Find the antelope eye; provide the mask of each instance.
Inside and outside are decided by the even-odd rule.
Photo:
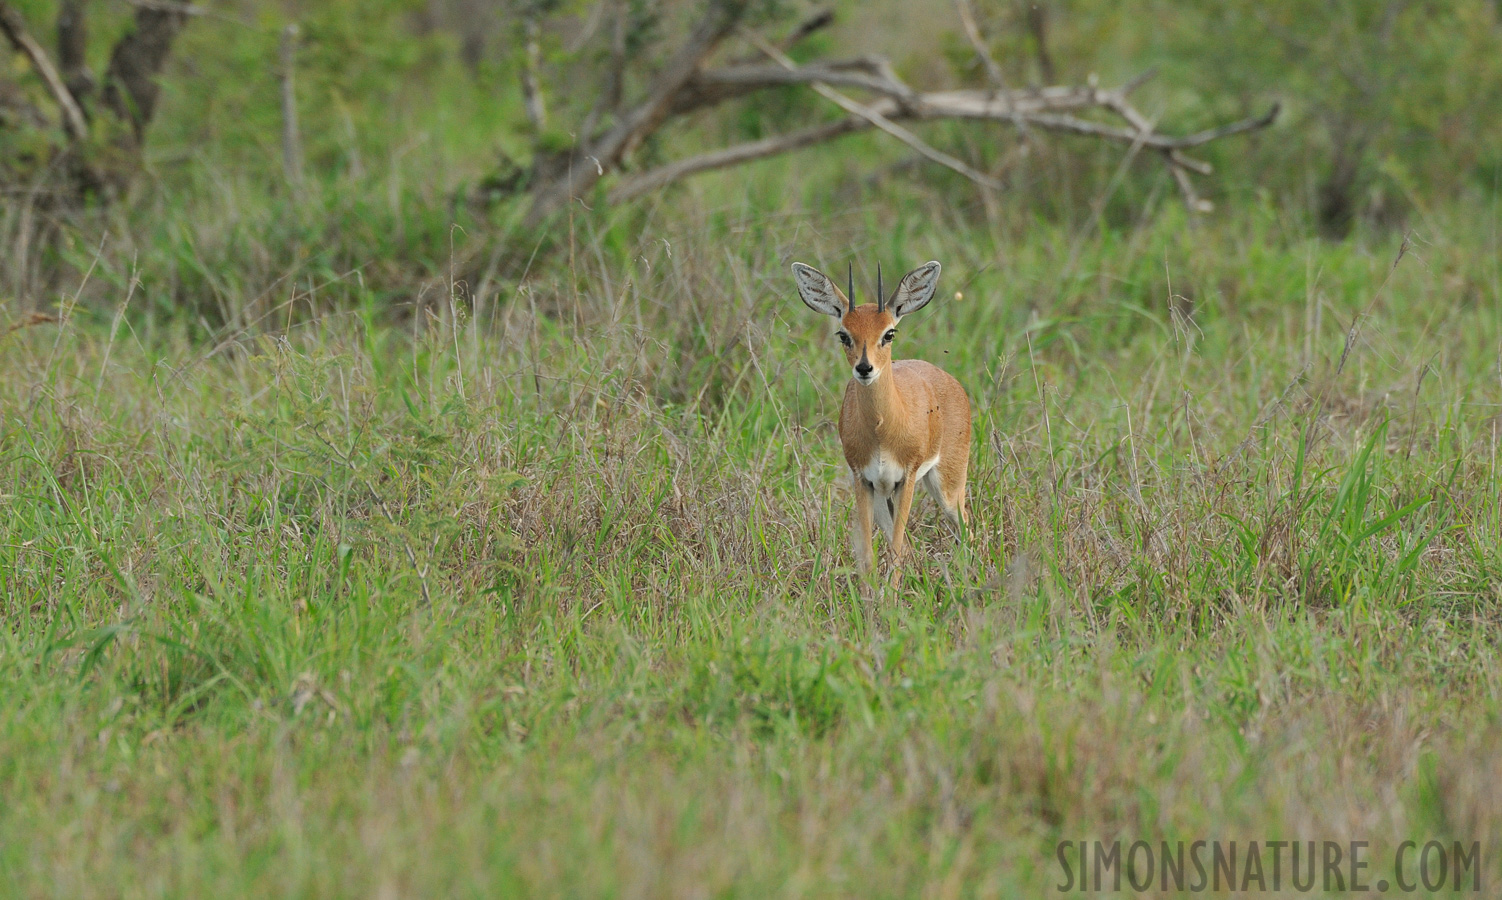
[[[843,346],[848,347],[854,346],[850,335],[844,332],[838,332],[837,337]]]
[[[883,335],[882,342],[884,344],[889,344],[895,339],[896,333],[895,329],[890,329]]]

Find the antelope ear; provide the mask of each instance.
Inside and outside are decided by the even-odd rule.
[[[801,300],[811,309],[819,313],[832,316],[838,319],[844,316],[847,306],[838,290],[829,278],[821,272],[801,263],[793,263],[792,269]]]
[[[926,305],[934,296],[942,267],[938,261],[931,261],[908,273],[902,279],[889,305],[894,317],[899,318],[916,311]]]

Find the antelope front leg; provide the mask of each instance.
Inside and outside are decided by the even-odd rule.
[[[852,522],[852,541],[859,570],[863,573],[868,573],[874,568],[874,556],[872,544],[873,520],[873,490],[857,475],[853,478],[856,507]]]
[[[892,561],[890,577],[893,585],[898,584],[900,579],[900,569],[907,550],[907,543],[905,529],[913,499],[916,480],[909,472],[899,486],[896,497],[896,507],[893,520],[891,548],[892,552]]]

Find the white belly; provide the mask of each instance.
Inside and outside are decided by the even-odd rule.
[[[865,482],[871,485],[874,492],[880,497],[892,496],[897,484],[901,482],[905,474],[903,469],[892,456],[878,451],[870,459],[860,473]]]
[[[892,456],[878,451],[871,458],[859,474],[863,481],[871,485],[874,522],[890,541],[892,537],[895,513],[895,489],[905,478],[905,472]],[[921,481],[939,462],[939,454],[921,464],[915,474],[915,479]]]
[[[870,484],[877,497],[887,497],[893,494],[898,484],[902,482],[905,476],[904,470],[891,455],[878,451],[870,459],[860,473],[861,477]],[[919,466],[915,474],[915,479],[920,480],[938,464],[940,456],[936,454],[932,459],[926,461]]]

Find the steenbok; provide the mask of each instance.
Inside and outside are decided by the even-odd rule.
[[[967,520],[966,479],[971,431],[970,399],[957,380],[936,366],[922,360],[892,360],[892,346],[900,319],[926,305],[934,295],[942,266],[932,260],[904,276],[890,298],[884,296],[878,267],[877,302],[854,306],[853,277],[848,280],[849,295],[843,295],[827,275],[799,262],[791,266],[802,301],[814,311],[834,317],[838,324],[837,337],[853,370],[840,413],[839,430],[845,458],[852,472],[856,505],[852,534],[857,561],[863,572],[873,568],[872,525],[880,525],[891,550],[894,582],[906,549],[905,531],[915,488],[920,480],[958,533]]]

